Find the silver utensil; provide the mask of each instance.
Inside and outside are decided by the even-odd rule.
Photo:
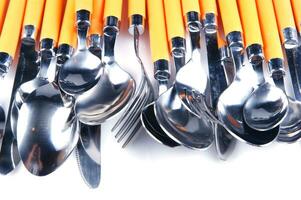
[[[105,10],[104,41],[104,52],[103,63],[104,65],[101,69],[101,76],[96,85],[86,92],[78,96],[76,99],[74,107],[78,119],[83,123],[90,125],[97,125],[106,121],[120,111],[130,100],[135,90],[135,81],[130,75],[130,74],[123,70],[115,60],[114,49],[116,38],[119,31],[119,23],[122,5],[122,1],[115,2],[106,0],[105,3]]]
[[[100,59],[95,56],[88,50],[86,42],[88,31],[90,24],[90,17],[92,10],[93,0],[84,1],[76,0],[76,17],[77,19],[76,23],[77,27],[78,43],[78,47],[73,55],[61,68],[58,75],[58,82],[61,89],[67,94],[72,95],[82,93],[88,90],[94,86],[98,81],[100,77],[101,73],[101,63]]]

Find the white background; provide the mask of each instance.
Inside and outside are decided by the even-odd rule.
[[[15,171],[6,176],[0,176],[0,198],[42,200],[67,199],[130,199],[134,200],[177,199],[300,199],[300,188],[299,181],[301,177],[300,171],[301,167],[301,146],[299,142],[291,145],[275,143],[267,147],[258,148],[239,143],[234,152],[227,161],[219,161],[213,147],[208,151],[194,151],[182,147],[173,149],[164,146],[155,142],[142,130],[134,142],[124,149],[115,141],[114,134],[110,132],[114,119],[102,126],[102,173],[100,188],[93,190],[88,188],[83,181],[77,167],[75,156],[71,156],[58,170],[46,177],[37,177],[32,175],[20,164]],[[116,57],[120,65],[137,77],[140,68],[135,61],[131,38],[127,33],[126,15],[124,15],[122,32],[117,42]],[[147,42],[148,36],[144,35],[141,49],[144,61],[150,75],[152,75],[152,65],[150,59],[149,47]],[[8,93],[2,82],[1,90]]]

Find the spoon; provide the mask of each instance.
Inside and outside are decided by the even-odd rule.
[[[150,44],[153,64],[154,66],[154,74],[155,78],[158,82],[159,88],[159,95],[163,94],[167,89],[167,83],[169,79],[170,75],[169,68],[169,57],[167,40],[166,35],[166,30],[164,18],[164,8],[163,1],[159,0],[154,0],[150,1],[147,1],[147,8],[149,28]],[[161,127],[156,117],[155,112],[155,106],[156,100],[143,108],[141,115],[142,124],[148,134],[154,139],[158,142],[165,145],[171,147],[175,147],[180,145],[170,138],[166,133]]]
[[[60,91],[57,85],[53,82],[48,83],[37,88],[28,95],[20,109],[17,125],[17,132],[18,146],[21,158],[22,161],[28,171],[35,175],[42,176],[49,174],[58,168],[66,159],[70,154],[76,145],[79,137],[79,125],[74,115],[72,108],[64,107],[64,103],[61,97]],[[48,38],[47,42],[51,42],[46,46],[52,46],[57,39],[62,16],[63,3],[60,1],[47,1],[44,14],[43,25],[41,33],[42,38]],[[49,68],[56,67],[56,57],[50,56],[49,54],[43,55],[40,56],[44,56],[51,61]],[[55,15],[55,21],[53,18]]]
[[[210,106],[214,112],[212,114],[216,117],[216,110],[217,102],[218,98],[223,91],[227,88],[226,70],[233,68],[233,64],[231,60],[228,49],[222,35],[223,33],[221,24],[218,20],[217,9],[217,5],[215,0],[204,0],[199,2],[202,9],[202,18],[204,26],[204,32],[206,43],[208,66],[209,79],[210,87]],[[218,158],[222,160],[226,160],[230,155],[233,151],[236,144],[236,139],[216,120],[213,121],[214,127],[214,132],[215,146]],[[233,80],[230,73],[228,76],[228,80]]]
[[[280,133],[277,141],[286,142],[294,142],[298,141],[301,137],[301,113],[301,96],[299,84],[300,82],[298,75],[298,72],[300,65],[298,66],[298,53],[298,35],[294,19],[291,2],[286,0],[278,1],[279,0],[274,0],[273,4],[278,26],[278,30],[284,50],[292,82],[293,94],[294,98],[290,97],[289,98],[290,107],[287,115],[280,127]]]
[[[88,50],[86,42],[88,31],[90,24],[90,17],[92,10],[93,0],[81,1],[83,0],[76,0],[76,11],[77,23],[76,21],[78,36],[78,47],[74,54],[61,68],[58,75],[58,80],[60,88],[67,94],[72,95],[82,93],[88,90],[94,86],[98,81],[101,74],[101,63],[100,59],[95,56]]]
[[[264,131],[268,130],[272,128],[278,127],[283,120],[287,112],[288,108],[288,101],[285,93],[280,89],[265,81],[263,70],[264,57],[263,56],[263,45],[258,16],[255,0],[239,0],[238,2],[243,29],[246,47],[247,54],[249,61],[257,75],[258,82],[258,86],[251,95],[245,103],[243,110],[243,114],[245,122],[248,126],[252,128],[260,131]]]
[[[175,86],[173,86],[167,90],[167,91],[160,95],[155,104],[155,114],[160,125],[169,137],[178,143],[190,148],[201,149],[209,148],[214,141],[212,124],[208,119],[203,116],[198,116],[189,110],[179,97]],[[164,0],[164,6],[166,15],[167,33],[171,51],[176,71],[179,71],[181,67],[185,64],[185,50],[184,27],[181,12],[181,4],[180,0]],[[188,24],[192,22],[187,19]],[[175,20],[178,24],[173,24]],[[187,13],[192,12],[189,9]],[[189,14],[184,15],[188,16]]]
[[[81,122],[90,125],[97,125],[104,122],[115,115],[117,113],[128,103],[135,91],[135,81],[130,75],[130,74],[123,70],[115,60],[114,52],[114,48],[117,35],[119,32],[119,25],[121,17],[122,4],[122,0],[105,0],[105,10],[104,14],[105,18],[104,33],[104,49],[103,66],[100,79],[96,85],[88,91],[78,96],[76,99],[74,107],[76,115]]]
[[[10,0],[9,3],[5,17],[4,23],[1,31],[0,46],[0,77],[4,77],[8,72],[15,56],[16,51],[18,46],[19,37],[20,35],[23,18],[24,12],[25,12],[26,0]]]

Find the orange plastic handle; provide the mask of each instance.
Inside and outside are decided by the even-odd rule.
[[[294,13],[295,22],[298,30],[299,32],[300,34],[301,32],[301,10],[300,12],[301,4],[301,0],[291,0],[292,5]]]
[[[27,0],[26,9],[24,18],[23,23],[23,27],[27,25],[31,25],[35,27],[36,29],[36,30],[34,38],[35,39],[37,38],[37,34],[40,30],[40,28],[42,20],[45,3],[46,0]]]
[[[104,18],[106,18],[110,16],[113,16],[119,19],[120,21],[121,19],[122,10],[123,0],[105,0],[105,5]]]
[[[293,28],[297,28],[295,26],[294,17],[290,0],[273,0],[274,10],[275,10],[278,27],[278,30],[281,37],[281,40],[284,44],[285,40],[284,38],[283,31],[284,29],[289,27]],[[301,9],[300,7],[299,9]]]
[[[166,31],[164,13],[163,1],[161,0],[148,0],[147,3],[147,7],[149,28],[150,44],[152,57],[152,61],[155,62],[161,59],[169,60],[168,44],[167,43]]]
[[[256,4],[255,0],[238,0],[238,2],[240,14],[242,25],[243,26],[244,38],[246,46],[249,46],[253,44],[258,44],[263,45],[260,27],[256,5]]]
[[[218,3],[222,20],[223,25],[226,36],[227,35],[232,32],[235,31],[242,32],[242,29],[240,19],[236,2],[236,0],[218,0]]]
[[[128,15],[129,19],[132,15],[140,15],[144,17],[145,19],[146,15],[146,0],[128,0]]]
[[[273,4],[272,0],[256,0],[261,30],[263,40],[265,57],[268,61],[274,58],[282,58],[283,60],[283,56],[281,44],[279,36],[278,31],[275,13],[274,12]]]
[[[74,13],[75,5],[75,0],[67,0],[66,8],[65,9],[64,16],[60,32],[59,41],[59,45],[66,44],[67,44],[75,48],[76,46],[76,36],[75,31],[76,33],[75,22],[75,17]]]
[[[187,17],[187,13],[192,12],[196,12],[200,14],[201,14],[199,3],[199,1],[197,0],[181,0],[182,6],[182,12],[185,20]]]
[[[91,15],[93,11],[93,0],[76,0],[75,6],[76,11],[82,10],[86,10],[90,12]]]
[[[218,42],[218,48],[221,48],[227,46],[225,37],[224,32],[222,25],[223,24],[219,22],[222,20],[218,20],[218,32],[217,36]]]
[[[202,17],[202,19],[205,19],[206,14],[210,13],[214,13],[217,16],[218,15],[217,8],[216,0],[199,0],[201,9]]]
[[[90,34],[97,34],[101,35],[102,34],[103,26],[103,20],[104,4],[104,0],[93,0],[93,10],[91,18]]]
[[[184,30],[184,24],[181,12],[181,4],[180,0],[164,0],[165,16],[166,21],[167,31],[168,40],[170,45],[170,49],[172,49],[171,42],[173,38],[178,37],[184,38],[185,31]]]
[[[60,30],[65,4],[65,0],[47,0],[46,2],[43,20],[41,32],[40,40],[47,38],[53,39],[55,43],[58,41],[58,38]]]
[[[1,34],[2,27],[4,22],[7,9],[9,2],[9,0],[0,0],[0,32]]]
[[[5,52],[9,54],[10,56],[14,57],[17,49],[18,43],[20,36],[23,18],[25,12],[26,0],[10,0],[3,27],[0,40],[0,52]]]

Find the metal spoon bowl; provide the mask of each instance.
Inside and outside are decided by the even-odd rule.
[[[74,115],[72,108],[68,108],[64,107],[64,102],[63,102],[57,85],[50,83],[49,84],[39,87],[29,95],[20,110],[17,125],[17,132],[18,146],[21,158],[26,168],[32,173],[39,176],[47,175],[57,169],[68,157],[76,145],[79,137],[79,124]]]
[[[259,86],[252,94],[248,99],[245,104],[243,109],[243,113],[244,119],[248,126],[254,129],[261,131],[265,131],[269,129],[273,128],[277,126],[283,121],[288,109],[288,101],[286,96],[282,90],[274,86],[267,82]]]

